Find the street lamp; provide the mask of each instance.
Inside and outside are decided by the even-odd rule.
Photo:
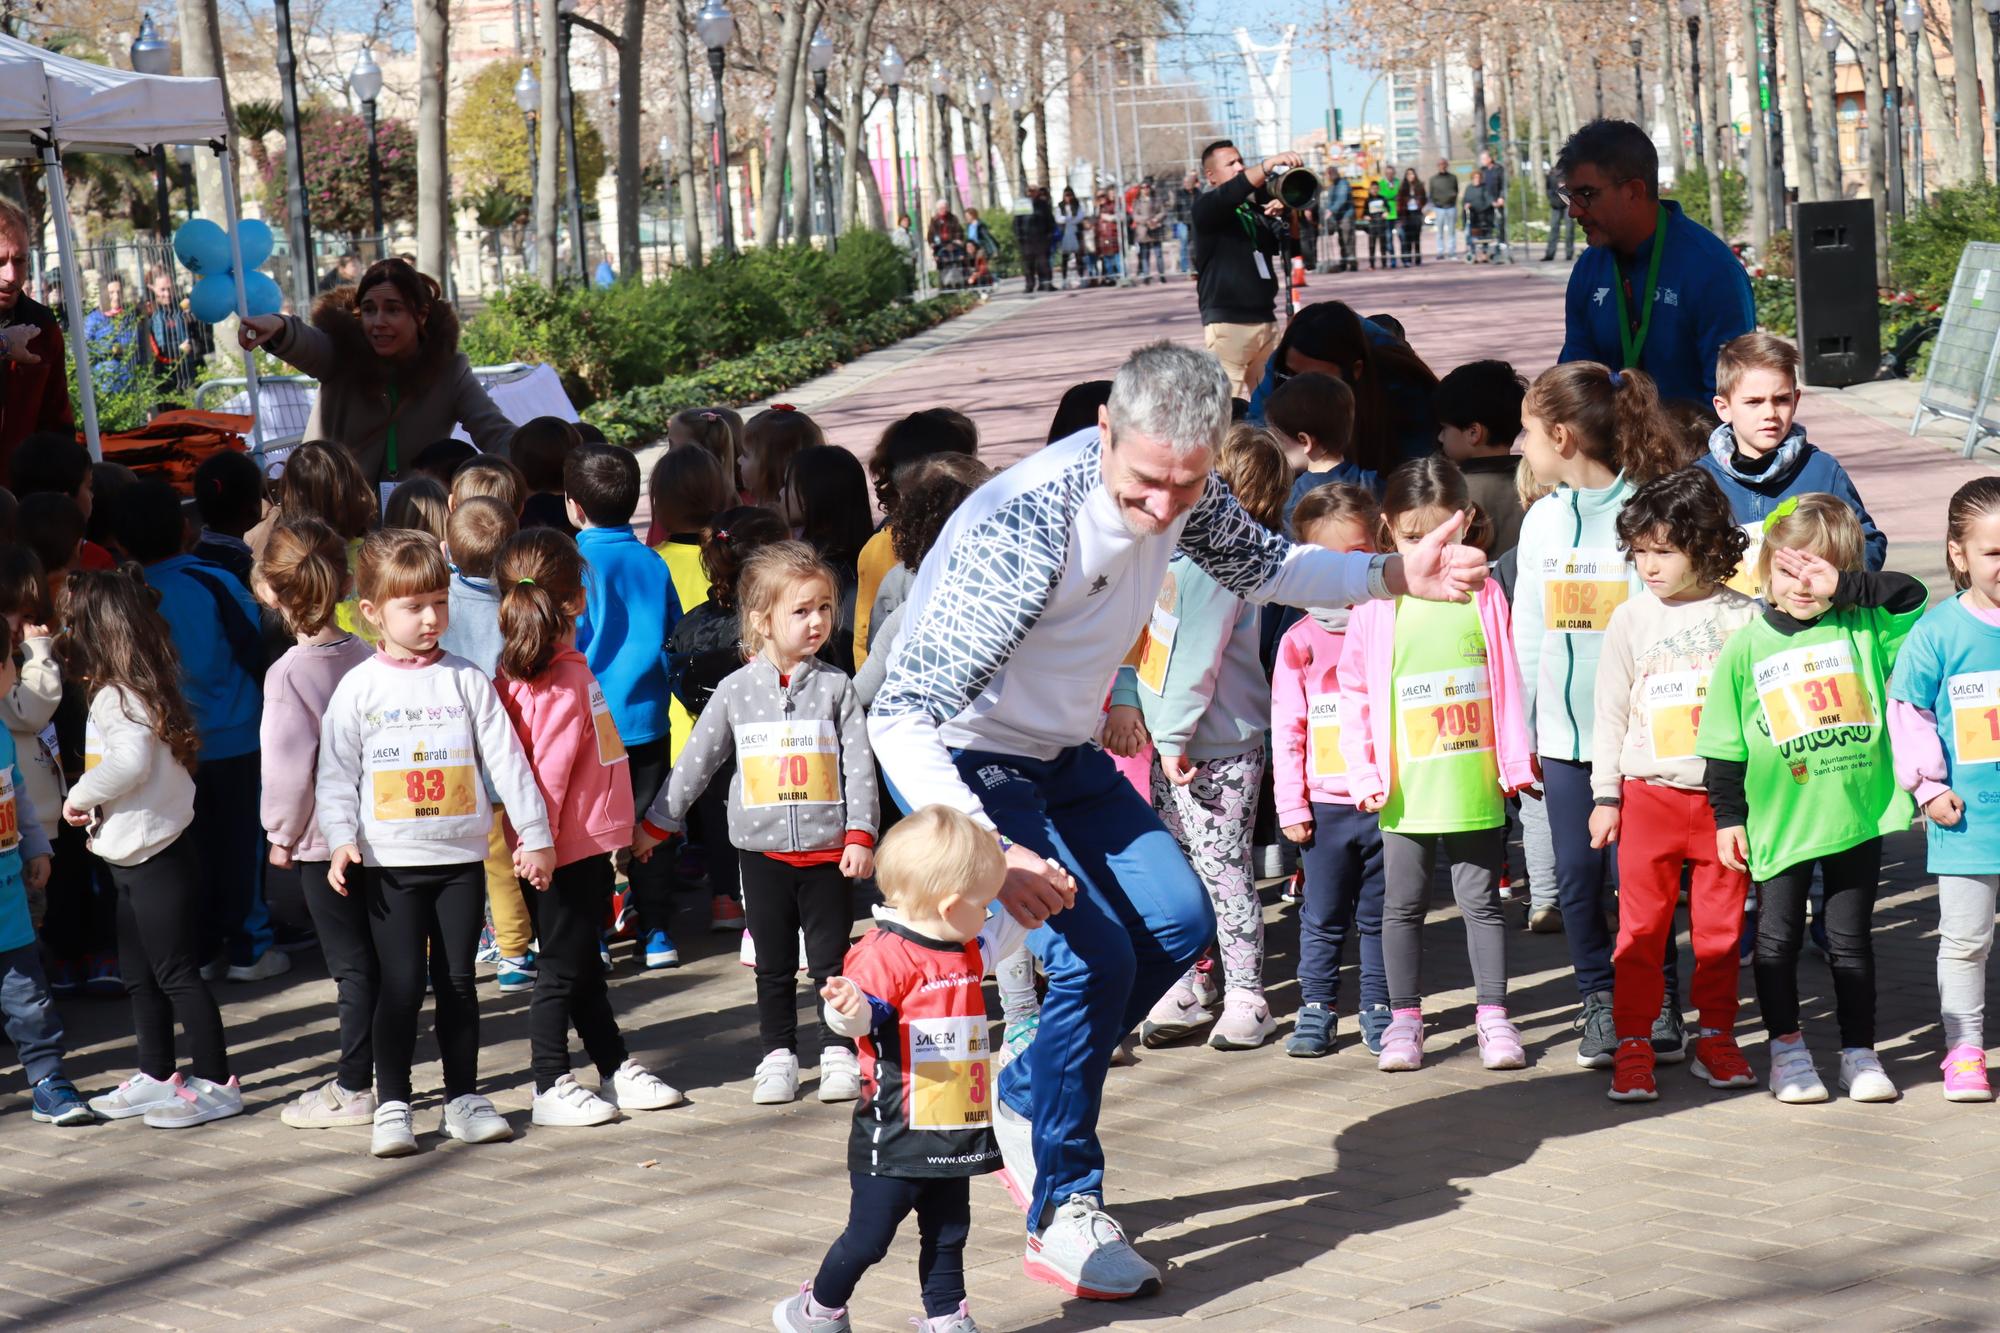
[[[928,87],[935,99],[940,158],[938,164],[938,201],[941,205],[951,198],[952,170],[951,129],[948,106],[948,96],[951,80],[942,62],[934,59],[927,79]]]
[[[373,58],[369,47],[364,45],[349,76],[350,89],[361,104],[366,124],[373,228],[377,243],[377,260],[386,257],[386,241],[383,213],[382,188],[377,123],[377,101],[383,85],[383,73]]]
[[[2000,0],[1981,0],[1988,16],[1990,29],[1994,39],[1993,51],[1994,75],[1993,89],[2000,90]],[[1995,180],[2000,183],[2000,94],[1990,98],[1991,103],[1990,110],[1995,132]]]
[[[906,63],[891,42],[880,60],[879,71],[887,88],[891,105],[891,124],[892,152],[895,162],[895,178],[896,212],[899,218],[907,213],[903,161],[900,142],[899,89],[906,70]]]
[[[1025,157],[1025,148],[1027,133],[1021,113],[1026,103],[1025,91],[1019,84],[1009,82],[1002,94],[1014,118],[1017,147],[1017,165],[1023,197],[1028,193],[1028,181]]]
[[[1646,121],[1646,112],[1643,75],[1641,63],[1642,45],[1639,26],[1639,16],[1635,8],[1628,16],[1630,31],[1629,51],[1632,57],[1635,83],[1635,105],[1637,122],[1644,128]]]
[[[148,13],[143,15],[139,31],[130,48],[130,63],[135,72],[148,75],[164,75],[170,72],[171,48],[159,36],[153,21]],[[165,150],[164,145],[154,145],[151,154],[154,163],[156,191],[156,230],[163,241],[170,235],[171,225]]]
[[[537,123],[542,89],[530,63],[524,63],[519,78],[514,86],[513,96],[524,117],[526,132],[530,190],[529,203],[529,216],[534,218],[539,194]]]
[[[578,0],[559,0],[559,48],[558,75],[560,82],[558,106],[564,140],[563,148],[566,165],[566,189],[572,249],[580,281],[588,283],[589,267],[583,221],[576,125],[575,95],[570,62],[573,23]]]
[[[724,0],[707,0],[695,19],[696,35],[706,50],[714,87],[714,152],[720,242],[724,255],[733,253],[735,249],[728,183],[727,121],[722,89],[725,49],[735,35],[736,23]]]
[[[1907,203],[1904,192],[1903,149],[1898,103],[1900,87],[1895,29],[1896,25],[1895,0],[1882,0],[1882,48],[1886,66],[1884,85],[1884,135],[1887,159],[1887,187],[1890,211],[1897,219],[1906,215]]]
[[[1695,153],[1697,162],[1705,165],[1705,139],[1701,99],[1701,54],[1700,31],[1701,0],[1680,0],[1679,9],[1686,23],[1692,56],[1691,65]]]
[[[995,172],[992,140],[991,109],[997,90],[990,77],[982,71],[976,81],[974,89],[975,99],[980,107],[985,145],[983,158],[988,189],[988,208],[998,209],[999,205],[997,178]]]
[[[667,224],[666,248],[667,262],[671,264],[674,242],[676,199],[676,146],[671,134],[663,133],[658,140],[657,145],[666,204],[665,208]]]
[[[834,150],[826,113],[826,72],[834,63],[834,40],[826,35],[826,28],[818,28],[812,35],[812,44],[806,47],[806,68],[812,71],[812,94],[820,103],[820,196],[826,200],[826,243],[829,249],[838,230],[834,221]]]
[[[1924,16],[1918,0],[1908,0],[1898,17],[1909,38],[1913,88],[1920,80]],[[1924,202],[1923,130],[1919,97],[1913,96],[1909,102],[1911,131],[1912,177],[1914,194],[1919,205]]]

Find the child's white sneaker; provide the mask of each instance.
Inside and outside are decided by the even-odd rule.
[[[817,1098],[823,1103],[837,1103],[857,1100],[862,1092],[858,1059],[855,1053],[839,1046],[828,1046],[822,1052]]]
[[[142,1116],[152,1107],[172,1099],[180,1090],[183,1080],[177,1072],[165,1080],[155,1080],[141,1071],[136,1073],[111,1092],[89,1099],[89,1107],[99,1116],[109,1120],[116,1120]]]
[[[536,1093],[531,1110],[531,1123],[538,1126],[563,1127],[584,1127],[609,1123],[618,1117],[618,1109],[578,1082],[572,1073],[564,1073],[551,1088]]]
[[[1840,1059],[1839,1083],[1851,1100],[1859,1102],[1889,1102],[1897,1099],[1898,1091],[1884,1070],[1876,1052],[1869,1048],[1843,1048]]]
[[[632,1059],[628,1059],[610,1078],[602,1081],[598,1093],[599,1097],[621,1110],[656,1110],[680,1105],[686,1101],[684,1094]]]
[[[760,1062],[755,1071],[752,1098],[753,1103],[761,1105],[787,1104],[797,1099],[799,1088],[799,1067],[795,1052],[780,1049],[769,1052]]]
[[[1801,1036],[1789,1042],[1774,1040],[1770,1043],[1771,1072],[1770,1084],[1773,1095],[1781,1102],[1789,1104],[1819,1103],[1828,1100],[1828,1091],[1818,1075],[1812,1057],[1803,1040]]]
[[[374,1114],[370,1150],[372,1155],[382,1158],[392,1158],[412,1155],[419,1150],[414,1132],[412,1107],[405,1101],[391,1100],[379,1103]]]
[[[225,1082],[218,1083],[192,1076],[185,1079],[174,1097],[154,1104],[145,1111],[144,1124],[156,1128],[181,1128],[239,1115],[243,1109],[243,1102],[237,1079],[233,1076]]]
[[[445,1136],[472,1144],[479,1144],[509,1140],[515,1135],[512,1127],[487,1098],[476,1094],[465,1094],[448,1102],[443,1109],[439,1129]]]

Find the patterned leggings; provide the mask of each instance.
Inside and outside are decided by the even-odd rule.
[[[1169,782],[1156,755],[1151,774],[1153,808],[1185,852],[1213,901],[1226,991],[1261,996],[1264,922],[1250,860],[1259,786],[1266,759],[1261,747],[1233,756],[1195,762],[1193,779],[1183,787]]]

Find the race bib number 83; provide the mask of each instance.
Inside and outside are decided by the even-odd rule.
[[[477,771],[471,740],[461,732],[455,735],[399,735],[392,732],[369,740],[368,758],[374,818],[386,822],[473,817],[477,813],[479,800]]]

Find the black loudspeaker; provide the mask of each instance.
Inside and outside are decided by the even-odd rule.
[[[1881,357],[1873,202],[1868,199],[1797,203],[1793,233],[1798,345],[1803,359],[1803,383],[1825,387],[1842,387],[1875,379]]]

